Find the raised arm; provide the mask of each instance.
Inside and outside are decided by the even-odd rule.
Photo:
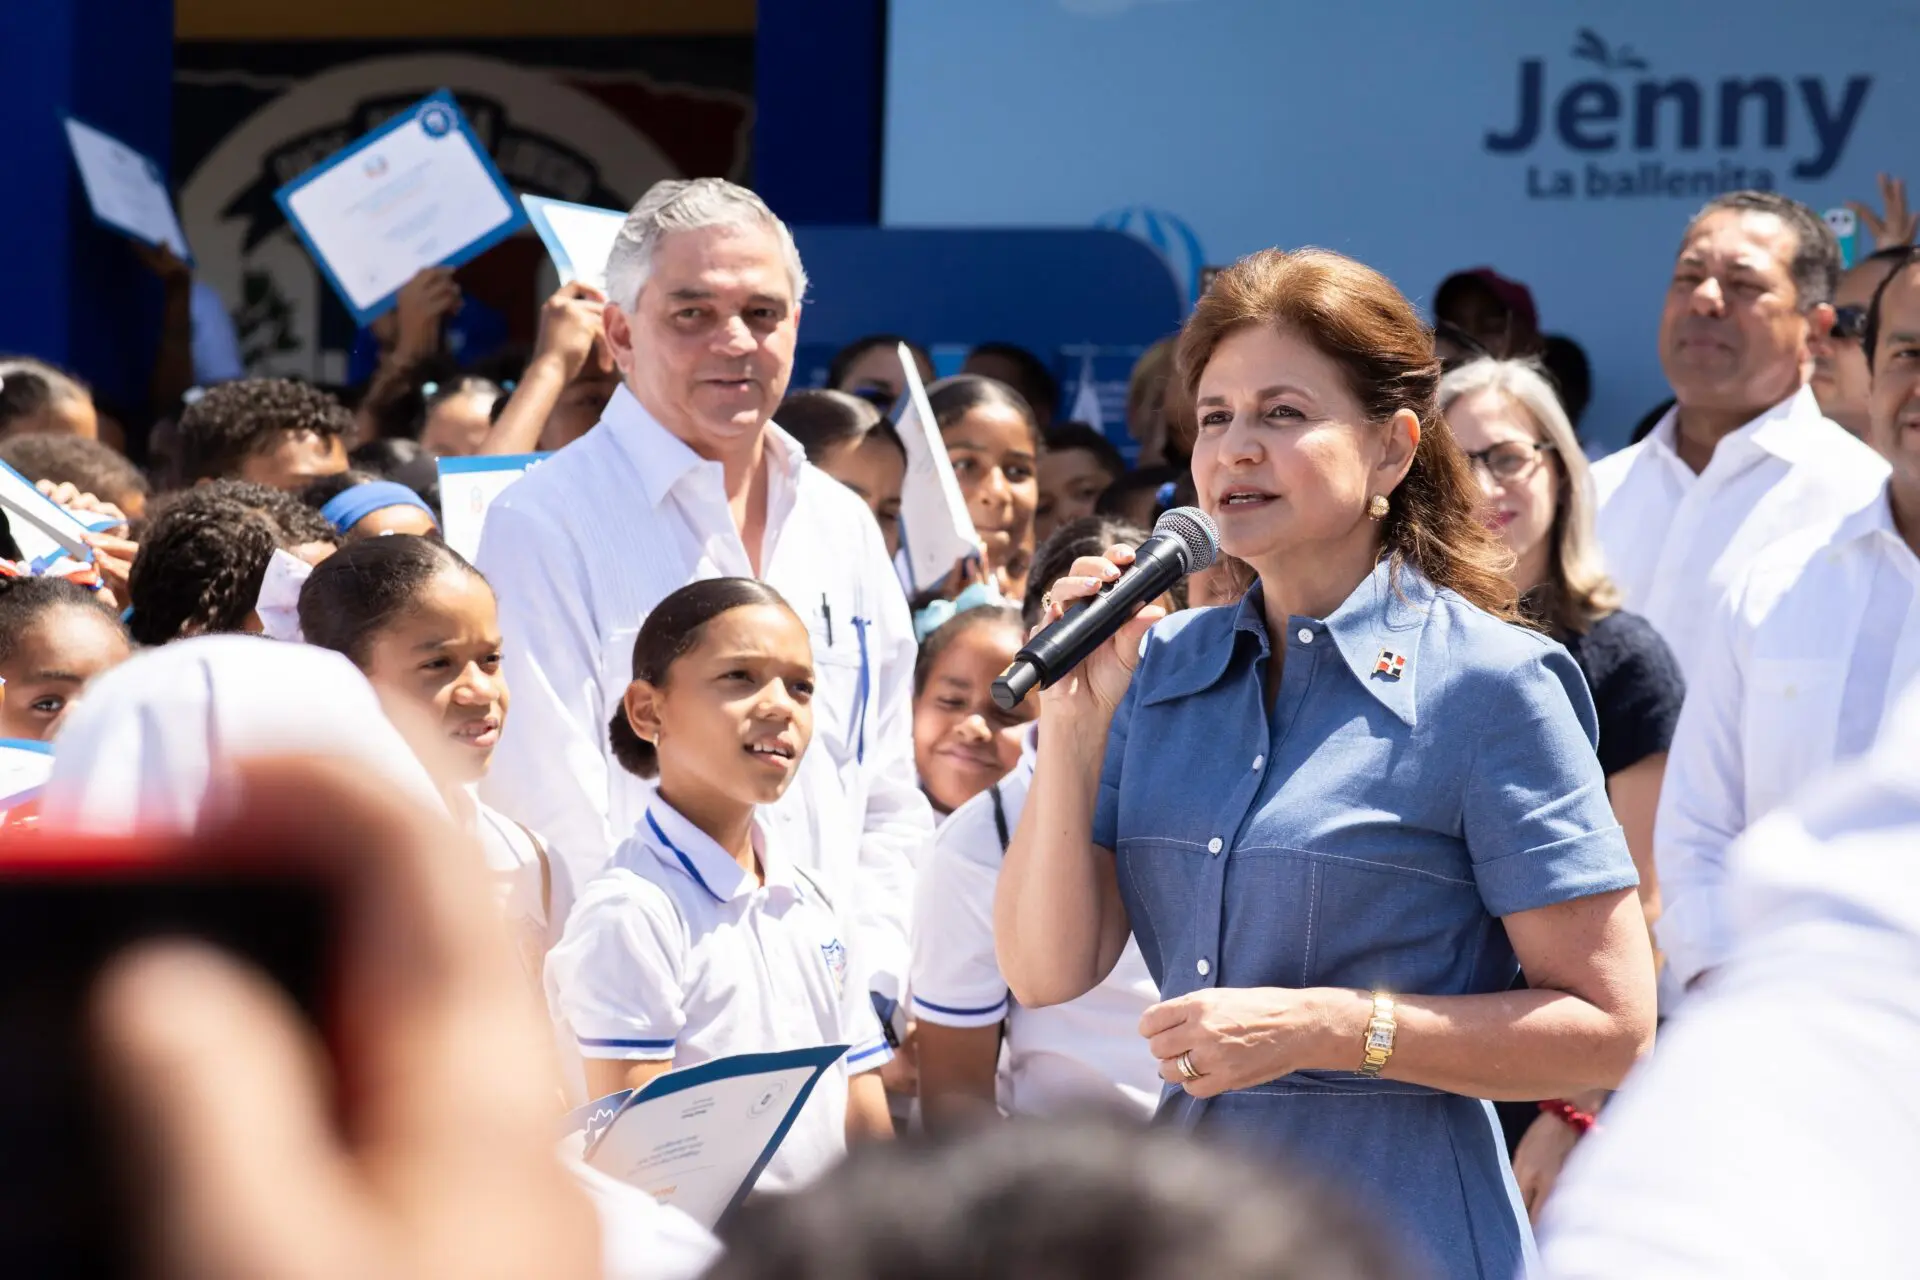
[[[491,426],[478,451],[483,454],[520,454],[538,450],[545,423],[568,385],[591,360],[601,372],[612,372],[612,359],[601,334],[606,297],[597,290],[578,282],[564,285],[543,303],[535,351],[505,407]]]
[[[1149,627],[1164,611],[1150,605],[1076,670],[1044,693],[1035,773],[1028,799],[1008,850],[995,896],[996,955],[1011,992],[1023,1004],[1036,1007],[1063,1003],[1091,991],[1112,971],[1130,934],[1111,850],[1095,844],[1094,822],[1110,734],[1124,740],[1127,722],[1118,714]],[[1132,560],[1131,548],[1115,547],[1103,558],[1082,558],[1050,591],[1052,605],[1040,625],[1056,620],[1065,606],[1094,594]]]

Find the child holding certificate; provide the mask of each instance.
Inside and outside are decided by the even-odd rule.
[[[878,1069],[892,1057],[869,1001],[866,972],[849,953],[836,892],[802,869],[763,809],[784,794],[800,770],[812,735],[814,670],[807,628],[777,592],[754,579],[722,578],[695,582],[668,595],[648,616],[634,644],[632,681],[610,726],[614,754],[625,769],[659,784],[643,818],[602,875],[585,887],[546,966],[548,995],[571,1026],[584,1062],[590,1097],[641,1085],[666,1071],[736,1054],[845,1043],[848,1052],[821,1081],[757,1183],[778,1192],[805,1184],[842,1156],[848,1141],[892,1134]]]

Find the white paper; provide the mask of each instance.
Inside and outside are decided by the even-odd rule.
[[[432,116],[432,106],[335,164],[286,196],[288,206],[352,306],[363,312],[402,287],[417,271],[443,263],[516,216],[464,129],[451,128],[429,132],[422,122]]]
[[[908,459],[901,500],[901,533],[902,549],[914,593],[936,587],[961,559],[984,552],[953,470],[910,348],[902,342],[898,352],[907,383],[906,404],[896,425]]]
[[[183,260],[190,259],[189,250],[162,173],[151,159],[107,134],[70,118],[64,122],[68,138],[92,210],[100,221],[146,244],[164,245]]]
[[[563,283],[578,282],[606,292],[606,265],[616,238],[628,215],[621,212],[524,194],[520,197]],[[621,300],[623,306],[632,304],[632,299]]]
[[[1069,413],[1069,420],[1083,422],[1092,427],[1097,434],[1105,435],[1105,425],[1099,398],[1092,355],[1090,351],[1083,353],[1078,388]]]
[[[588,1154],[586,1164],[654,1196],[657,1201],[675,1207],[711,1230],[734,1199],[795,1105],[808,1081],[823,1071],[818,1064],[801,1064],[774,1070],[732,1075],[651,1098],[642,1095],[626,1103]]]
[[[442,459],[438,461],[442,535],[446,544],[470,561],[477,556],[486,514],[492,502],[527,470],[550,455],[543,453],[528,454]]]
[[[53,758],[51,750],[44,743],[11,739],[0,739],[0,816],[37,798],[51,773]],[[4,697],[4,689],[0,689],[0,697]]]
[[[60,506],[39,492],[32,482],[10,467],[0,462],[0,506],[5,509],[10,529],[24,559],[31,562],[61,551],[82,561],[91,560],[91,552],[81,535],[111,526],[91,517],[84,519]]]

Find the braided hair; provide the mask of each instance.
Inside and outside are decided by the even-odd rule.
[[[291,550],[310,543],[337,545],[340,536],[320,514],[295,495],[257,483],[234,479],[223,479],[202,484],[167,495],[157,503],[153,515],[155,520],[178,507],[217,502],[236,503],[265,518],[274,531],[280,548]]]
[[[280,541],[280,532],[266,514],[233,498],[196,492],[169,505],[149,526],[130,571],[131,635],[141,645],[160,645],[187,635],[241,631],[255,608],[269,562]]]

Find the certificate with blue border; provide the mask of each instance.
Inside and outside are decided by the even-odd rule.
[[[4,510],[16,545],[28,562],[50,562],[62,554],[83,562],[90,562],[94,555],[84,539],[86,534],[101,532],[120,523],[92,512],[83,517],[60,506],[39,492],[35,484],[9,465],[0,461],[0,510]]]
[[[193,261],[161,168],[152,158],[116,138],[73,117],[64,115],[61,120],[93,214],[100,224],[150,246],[167,248],[190,265]]]
[[[589,1139],[583,1157],[590,1166],[649,1193],[711,1229],[744,1200],[794,1124],[821,1077],[847,1052],[845,1044],[730,1056],[660,1075],[641,1089],[596,1100],[574,1113]]]
[[[447,544],[470,561],[476,557],[486,516],[493,501],[528,470],[551,455],[543,453],[449,457],[437,459],[443,537]]]
[[[547,249],[562,284],[576,281],[606,292],[605,269],[615,239],[627,216],[619,211],[538,196],[521,195],[530,223]]]
[[[419,269],[463,264],[526,225],[525,213],[448,91],[443,89],[407,108],[376,129],[279,188],[274,195],[289,224],[356,322],[363,325],[391,307],[398,291]]]

